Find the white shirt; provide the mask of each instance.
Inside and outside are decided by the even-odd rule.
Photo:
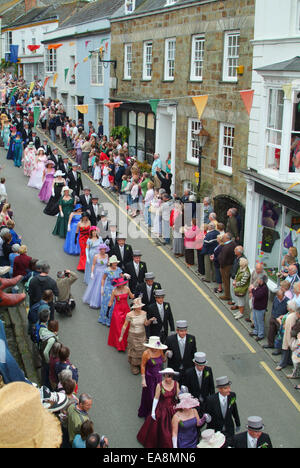
[[[123,246],[119,246],[121,257],[123,260],[124,258],[124,244]]]
[[[223,408],[226,408],[227,411],[227,397],[225,396],[226,397],[222,396],[219,392],[219,399],[220,403],[223,416],[224,417],[225,417],[223,413]],[[226,414],[225,411],[224,413]]]
[[[163,304],[159,304],[157,303],[158,310],[162,321],[163,321],[164,317],[164,308]]]
[[[250,436],[249,431],[247,434],[247,447],[250,448],[257,448],[257,442],[259,440]]]
[[[137,263],[133,262],[133,264],[137,277],[139,273],[139,263]]]

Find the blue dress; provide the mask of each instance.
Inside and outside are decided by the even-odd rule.
[[[14,158],[14,140],[12,135],[11,134],[10,139],[9,148],[7,154],[7,159],[9,160],[13,160]]]
[[[75,238],[77,226],[81,218],[81,215],[74,215],[71,222],[70,227],[70,231],[67,232],[66,239],[64,245],[64,252],[70,255],[80,255],[79,237],[79,233],[77,237],[77,241],[75,244]]]
[[[18,139],[14,137],[13,136],[14,144],[14,148],[13,152],[14,156],[14,165],[17,167],[21,167],[22,162],[23,150],[23,141],[22,139]]]
[[[9,143],[8,143],[10,136],[10,127],[8,126],[4,126],[1,133],[1,136],[3,140],[4,145],[4,149],[7,150],[9,149]]]
[[[101,237],[98,239],[95,240],[97,241],[92,241],[92,239],[88,239],[86,253],[87,251],[86,258],[86,264],[84,278],[84,282],[88,285],[90,281],[91,271],[93,263],[94,256],[99,253],[99,245],[103,243],[103,241]]]
[[[113,271],[108,267],[103,273],[107,275],[104,287],[104,293],[102,297],[101,307],[98,322],[104,325],[110,326],[112,313],[115,305],[115,300],[110,308],[109,313],[108,312],[109,307],[108,306],[114,286],[113,287],[112,281],[119,278],[122,273],[121,268],[117,267],[115,271]],[[107,314],[108,313],[108,317]]]
[[[177,445],[178,449],[183,448],[197,448],[198,438],[197,423],[197,419],[195,418],[191,419],[183,421],[182,422],[181,420],[178,428]]]
[[[108,262],[108,256],[104,259],[99,259],[98,257],[94,270],[94,278],[90,280],[90,281],[83,297],[83,302],[89,304],[90,307],[99,309],[101,305],[101,286],[102,278],[105,271],[106,273]]]

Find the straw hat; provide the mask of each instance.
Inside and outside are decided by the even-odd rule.
[[[141,298],[142,297],[138,297],[133,300],[133,304],[131,308],[134,309],[139,309],[146,305],[142,303]]]
[[[144,343],[144,347],[145,346],[149,348],[156,349],[165,350],[168,348],[167,346],[162,344],[160,338],[156,336],[151,336],[149,339],[148,343]]]
[[[189,393],[182,393],[178,395],[178,397],[180,401],[176,406],[175,408],[176,410],[181,409],[191,409],[200,406],[200,402]]]
[[[221,448],[224,444],[226,439],[224,435],[220,432],[214,433],[216,432],[212,429],[208,429],[204,431],[201,434],[202,439],[198,445],[197,448]]]
[[[0,420],[6,423],[0,425],[0,448],[59,448],[62,441],[62,434],[59,420],[42,406],[40,394],[39,390],[29,384],[22,382],[14,382],[4,386],[0,391]]]

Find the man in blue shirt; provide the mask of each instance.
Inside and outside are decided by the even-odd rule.
[[[154,156],[154,160],[152,166],[152,170],[151,170],[153,178],[156,174],[156,169],[157,167],[161,169],[162,169],[162,163],[160,159],[160,155],[157,153],[155,153]]]

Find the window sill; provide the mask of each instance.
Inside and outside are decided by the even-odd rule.
[[[143,78],[139,81],[142,82],[151,82],[152,80],[152,78]]]
[[[215,173],[227,176],[227,177],[231,177],[233,176],[232,172],[231,172],[224,170],[220,169],[217,169],[216,168]]]
[[[124,81],[128,82],[132,81],[132,78],[123,78],[122,81]]]
[[[189,83],[203,83],[203,78],[199,79],[201,78],[198,79],[194,78],[196,79],[190,78],[190,79],[186,81]]]
[[[175,81],[175,79],[166,79],[162,80],[162,83],[171,83]]]
[[[234,81],[226,80],[221,80],[220,79],[219,84],[236,85],[238,84],[238,80]]]
[[[194,162],[187,160],[185,160],[184,163],[185,164],[198,168],[198,162]]]

